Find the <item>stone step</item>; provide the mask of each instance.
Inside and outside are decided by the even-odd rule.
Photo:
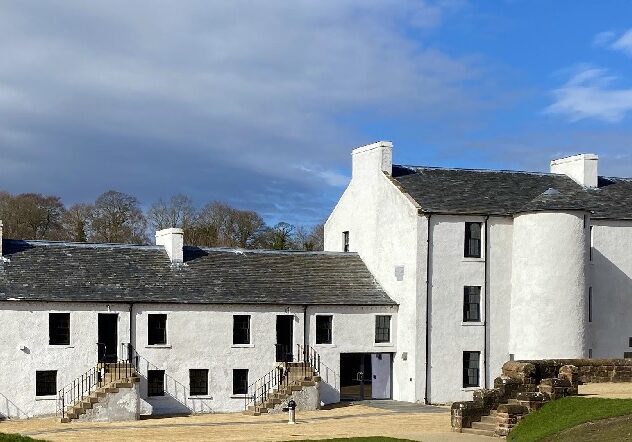
[[[495,423],[477,422],[473,422],[472,424],[472,428],[474,429],[487,430],[493,432],[495,431],[496,425]]]
[[[520,404],[518,400],[511,398],[513,399],[509,399],[507,403],[511,405],[518,405]]]
[[[494,437],[494,433],[493,431],[485,430],[470,428],[465,428],[461,429],[462,433],[473,434],[485,436]]]
[[[496,424],[497,418],[494,414],[494,416],[488,415],[490,416],[482,416],[480,422],[485,423]]]
[[[253,411],[247,410],[246,410],[242,412],[244,415],[256,416],[260,416],[261,413]]]

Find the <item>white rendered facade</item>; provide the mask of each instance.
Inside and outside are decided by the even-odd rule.
[[[394,360],[394,399],[430,403],[445,403],[472,398],[471,390],[491,386],[503,363],[510,359],[621,357],[632,349],[632,241],[632,220],[591,219],[589,211],[564,209],[528,211],[506,216],[473,213],[449,214],[426,211],[391,177],[392,143],[379,142],[352,151],[353,175],[350,183],[325,225],[325,250],[341,251],[342,232],[349,232],[349,250],[358,253],[387,293],[399,303],[398,351]],[[597,158],[593,155],[580,155],[550,163],[552,172],[565,174],[586,188],[597,187]],[[480,286],[480,322],[463,322],[463,291],[465,286]],[[463,250],[466,221],[482,225],[481,258],[465,258]],[[480,352],[480,378],[477,387],[463,387],[463,352]]]

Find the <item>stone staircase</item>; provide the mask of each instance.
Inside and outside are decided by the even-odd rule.
[[[276,406],[285,402],[295,393],[300,391],[307,387],[315,386],[317,382],[322,380],[314,368],[302,362],[290,362],[283,364],[281,368],[284,372],[283,378],[277,387],[270,390],[261,401],[255,401],[255,404],[247,407],[243,414],[257,416],[270,412]]]
[[[71,398],[76,399],[73,403],[67,406],[62,401],[62,416],[60,420],[61,423],[68,423],[74,420],[78,419],[97,404],[105,401],[108,395],[119,393],[120,389],[134,388],[136,383],[140,382],[140,378],[134,366],[126,362],[117,362],[115,363],[100,363],[85,375],[83,375],[75,380],[70,386],[65,389],[60,390],[60,395],[66,395],[70,392],[72,392]],[[79,393],[75,394],[74,389]]]
[[[480,422],[473,422],[471,428],[463,428],[462,433],[481,435],[485,436],[494,437],[495,433],[497,418],[497,410],[492,410],[489,414],[482,416]]]

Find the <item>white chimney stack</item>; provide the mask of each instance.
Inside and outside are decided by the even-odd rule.
[[[598,156],[594,154],[581,154],[551,161],[550,166],[551,173],[564,174],[568,176],[581,185],[585,187],[594,188],[598,187]]]
[[[183,230],[179,228],[167,228],[156,232],[155,236],[156,240],[156,245],[163,245],[172,263],[183,263]]]
[[[375,143],[356,148],[352,152],[352,178],[357,179],[357,178],[368,177],[372,178],[378,173],[386,173],[391,176],[392,170],[392,155],[393,143],[386,141],[380,141]]]

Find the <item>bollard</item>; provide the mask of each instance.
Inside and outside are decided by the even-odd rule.
[[[296,403],[293,399],[288,402],[288,424],[296,424],[295,414],[296,412]]]

